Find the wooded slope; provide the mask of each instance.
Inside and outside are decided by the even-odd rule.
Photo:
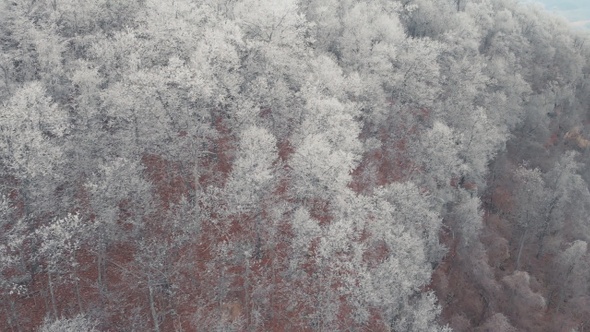
[[[588,34],[570,29],[565,21],[511,0],[193,0],[13,0],[0,3],[0,329],[8,331],[503,331],[586,331],[590,329],[589,193],[590,169],[590,43]]]

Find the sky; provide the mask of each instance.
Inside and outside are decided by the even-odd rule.
[[[550,11],[555,12],[564,16],[569,20],[576,26],[583,27],[590,29],[590,0],[533,0],[545,6],[544,7]]]

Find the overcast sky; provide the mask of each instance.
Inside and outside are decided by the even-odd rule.
[[[536,2],[540,3],[545,6],[548,10],[556,12],[564,16],[578,26],[584,26],[590,29],[590,0],[533,0]]]

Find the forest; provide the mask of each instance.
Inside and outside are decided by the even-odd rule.
[[[0,0],[0,330],[9,332],[188,331],[254,331],[581,332],[590,330],[590,34],[532,4],[508,0]]]

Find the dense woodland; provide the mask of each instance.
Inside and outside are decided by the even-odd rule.
[[[109,331],[590,331],[590,150],[590,37],[538,7],[502,0],[2,0],[0,12],[0,331]]]

